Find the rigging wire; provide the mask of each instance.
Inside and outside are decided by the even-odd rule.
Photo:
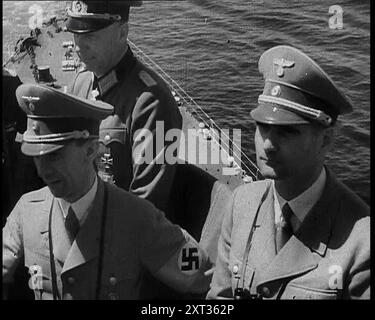
[[[138,57],[145,63],[149,66],[155,68],[155,67],[159,70],[158,74],[168,83],[174,83],[171,86],[174,90],[176,86],[180,92],[180,96],[187,105],[195,104],[193,105],[207,118],[210,123],[207,123],[207,120],[202,117],[198,112],[194,112],[202,121],[207,127],[214,127],[225,137],[231,142],[233,147],[240,151],[241,155],[252,165],[254,169],[252,170],[245,164],[243,164],[250,174],[257,178],[259,170],[255,164],[241,149],[216,123],[196,102],[176,81],[172,78],[154,61],[142,50],[137,46],[130,40],[128,39],[129,43],[132,47],[138,53]],[[211,133],[214,133],[213,139],[219,144],[218,138],[215,135],[219,136],[215,130],[211,130]],[[227,150],[229,150],[229,142],[227,145],[224,141],[224,145],[227,149],[223,151],[229,156]],[[236,160],[235,159],[236,166],[240,167]],[[252,171],[255,170],[255,173]]]

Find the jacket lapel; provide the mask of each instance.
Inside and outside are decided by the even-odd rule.
[[[327,179],[325,188],[321,197],[316,204],[308,214],[297,233],[293,235],[271,262],[267,268],[259,269],[260,274],[257,282],[257,286],[267,282],[289,277],[294,277],[316,268],[320,259],[314,252],[324,257],[331,232],[332,218],[338,210],[337,205],[335,182],[331,174],[327,171]]]
[[[99,245],[101,234],[102,211],[103,207],[104,184],[99,177],[98,180],[98,189],[92,206],[84,223],[80,229],[75,240],[72,245],[67,255],[63,268],[62,273],[81,265],[95,258],[99,255]]]

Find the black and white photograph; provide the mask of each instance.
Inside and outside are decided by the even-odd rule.
[[[3,17],[2,186],[3,300],[141,300],[134,309],[137,320],[143,317],[215,316],[222,318],[234,316],[245,305],[235,300],[370,300],[370,204],[370,0],[276,0],[136,0],[106,1],[2,1]]]

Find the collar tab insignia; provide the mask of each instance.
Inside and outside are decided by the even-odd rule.
[[[115,70],[112,70],[110,73],[104,76],[98,80],[98,85],[100,94],[103,95],[111,89],[119,82]]]

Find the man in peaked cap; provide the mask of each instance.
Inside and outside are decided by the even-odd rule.
[[[16,92],[18,102],[28,118],[27,129],[23,136],[22,153],[33,157],[39,174],[48,186],[23,195],[11,213],[3,230],[3,284],[10,283],[18,262],[23,258],[30,273],[29,287],[34,291],[36,299],[138,299],[144,272],[148,270],[164,283],[178,291],[201,294],[207,290],[211,279],[203,273],[212,266],[205,253],[187,232],[167,220],[162,212],[158,210],[149,202],[98,178],[93,164],[98,151],[99,122],[113,112],[113,107],[107,103],[87,100],[63,93],[49,87],[31,84],[19,86]]]
[[[110,25],[116,21],[128,21],[130,8],[132,6],[134,7],[142,5],[142,1],[138,0],[130,1],[72,1],[71,6],[68,10],[69,18],[68,26],[70,32],[79,33],[87,33],[96,31],[104,28]]]
[[[175,141],[163,141],[162,148],[157,141],[157,123],[162,123],[164,134],[172,129],[176,133],[182,129],[182,118],[175,101],[165,81],[155,72],[143,64],[134,55],[128,44],[128,29],[129,7],[141,5],[141,1],[73,1],[68,11],[67,30],[73,33],[77,52],[85,67],[77,74],[71,89],[72,93],[81,97],[106,101],[114,106],[114,114],[102,121],[99,132],[101,147],[97,163],[99,174],[102,178],[113,182],[118,186],[152,202],[156,207],[165,212],[168,219],[175,223],[180,223],[198,240],[202,240],[206,249],[216,258],[217,241],[212,241],[220,228],[222,215],[215,209],[229,197],[230,191],[224,185],[208,176],[203,170],[182,164],[171,164],[166,161],[165,152]],[[176,294],[149,281],[150,287],[145,289],[150,298],[175,298]],[[210,223],[208,228],[203,227],[207,217],[211,217],[210,213],[214,213],[215,223]],[[151,133],[144,140],[138,131]],[[199,187],[198,189],[195,181],[191,183],[191,177],[198,177]],[[151,155],[145,162],[144,155]],[[187,198],[183,204],[180,200]]]
[[[81,97],[105,101],[113,105],[115,109],[114,114],[103,120],[100,129],[100,141],[102,145],[98,164],[99,174],[105,177],[109,176],[105,171],[106,163],[111,163],[112,174],[111,179],[118,186],[152,202],[160,209],[165,212],[176,167],[167,163],[160,164],[157,158],[162,156],[171,142],[166,141],[164,147],[158,151],[156,147],[156,129],[157,121],[163,121],[165,133],[170,129],[182,129],[182,119],[172,94],[164,81],[153,71],[141,63],[134,55],[127,42],[129,10],[131,6],[140,6],[142,1],[73,1],[68,11],[67,30],[73,33],[77,52],[85,67],[77,75],[72,86],[72,93]],[[136,134],[137,130],[142,128],[153,134],[152,139],[146,144]],[[152,148],[152,161],[136,161],[144,154],[150,154],[146,148]]]
[[[333,173],[324,165],[324,159],[333,141],[333,128],[338,116],[352,111],[351,103],[340,91],[331,79],[315,62],[302,52],[290,46],[276,46],[264,52],[259,61],[259,69],[265,80],[264,89],[258,100],[258,106],[250,113],[256,124],[255,141],[257,164],[265,180],[242,186],[235,190],[232,199],[228,205],[220,236],[216,266],[208,298],[266,299],[368,299],[370,294],[370,232],[369,208],[360,198],[335,178]]]

